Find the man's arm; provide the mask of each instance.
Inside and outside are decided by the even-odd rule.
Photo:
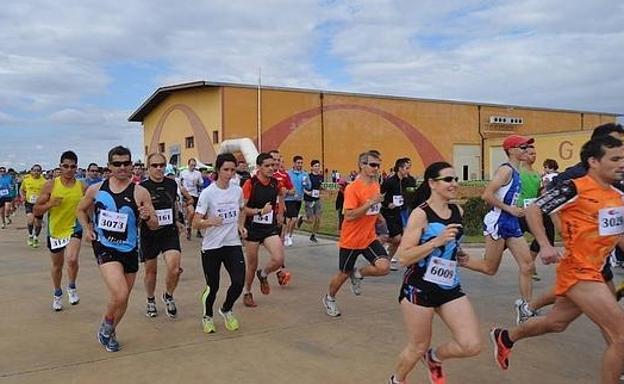
[[[51,208],[58,205],[62,202],[62,198],[51,199],[51,194],[53,186],[54,180],[49,180],[44,185],[33,208],[33,214],[36,216],[42,216]]]
[[[497,169],[493,178],[486,187],[481,197],[488,204],[498,208],[514,216],[519,217],[522,215],[522,209],[515,206],[506,204],[495,196],[496,192],[505,185],[510,182],[512,175],[512,168],[508,166],[502,166]]]
[[[89,213],[93,210],[94,206],[95,196],[98,190],[99,190],[100,184],[96,184],[90,187],[89,187],[79,203],[76,210],[76,214],[77,218],[81,225],[85,234],[87,240],[94,241],[96,238],[92,223],[89,219]]]

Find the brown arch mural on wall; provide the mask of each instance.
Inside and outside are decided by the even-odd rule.
[[[328,112],[342,110],[352,110],[368,112],[379,116],[391,123],[403,133],[409,140],[412,144],[425,165],[438,161],[445,161],[444,157],[426,137],[416,128],[406,121],[396,116],[381,109],[374,107],[355,104],[332,104],[323,106],[323,112]],[[262,143],[264,148],[278,148],[296,128],[313,118],[321,114],[321,107],[317,107],[293,115],[285,119],[268,129],[262,136]]]
[[[165,122],[171,113],[177,110],[182,112],[187,119],[194,135],[195,139],[194,141],[198,151],[198,156],[200,161],[208,163],[213,163],[217,157],[211,140],[204,125],[201,120],[193,110],[189,106],[182,104],[176,104],[169,107],[161,116],[156,126],[149,148],[149,153],[157,152],[160,139]]]

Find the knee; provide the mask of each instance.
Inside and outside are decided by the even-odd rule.
[[[382,276],[387,275],[390,271],[390,263],[386,260],[384,258],[381,262],[377,262],[375,265],[379,275]]]
[[[111,295],[111,304],[115,307],[122,307],[126,305],[127,304],[128,296],[129,296],[128,291],[124,290],[120,290],[120,291],[113,292]]]
[[[532,274],[532,273],[534,270],[534,262],[531,260],[523,260],[525,261],[521,262],[519,266],[521,275],[522,274]]]
[[[402,354],[409,360],[413,361],[417,360],[423,356],[426,352],[429,346],[427,343],[409,343],[404,349]]]
[[[498,266],[492,263],[486,262],[485,261],[484,267],[482,272],[487,275],[492,276],[496,274],[498,267]]]
[[[463,340],[458,342],[461,348],[463,356],[468,357],[475,356],[479,354],[482,350],[483,346],[479,338],[475,338],[471,339]]]

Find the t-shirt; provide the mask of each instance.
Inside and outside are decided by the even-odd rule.
[[[380,202],[369,209],[367,213],[355,220],[344,220],[340,236],[340,247],[348,249],[365,249],[376,239],[375,228],[375,223],[382,204]],[[354,182],[350,184],[345,188],[345,192],[343,209],[346,210],[359,208],[367,202],[377,196],[380,192],[380,187],[378,183],[373,182],[368,184],[361,179],[363,178],[357,178]]]
[[[226,246],[241,246],[241,241],[238,232],[238,224],[239,216],[244,205],[242,189],[241,187],[229,184],[227,189],[222,189],[215,182],[201,192],[195,212],[203,217],[205,215],[211,217],[218,216],[223,219],[222,225],[215,226],[211,226],[204,230],[202,244],[202,250],[217,249]]]
[[[2,176],[0,176],[0,198],[10,198],[11,196],[13,185],[14,183],[13,178],[10,174],[6,174]]]
[[[191,171],[187,169],[181,172],[180,175],[181,184],[187,191],[191,196],[198,197],[200,189],[204,182],[203,178],[200,171],[195,170]]]
[[[292,190],[294,187],[288,173],[281,170],[275,171],[273,177],[278,180],[280,189],[284,188],[288,190]]]
[[[521,169],[520,172],[520,191],[517,202],[517,206],[522,207],[528,206],[533,200],[539,196],[539,192],[541,185],[541,178],[538,172]]]
[[[47,180],[41,176],[37,178],[31,176],[27,176],[23,181],[22,187],[25,192],[25,202],[31,204],[35,204],[40,193]]]
[[[302,201],[304,193],[303,191],[305,186],[309,184],[309,178],[308,173],[303,170],[299,171],[292,169],[288,171],[289,180],[290,179],[295,190],[295,195],[287,195],[285,199],[287,201]]]
[[[309,195],[304,193],[304,201],[318,201],[320,198],[320,193],[321,187],[323,180],[323,176],[319,174],[310,173],[309,178],[310,182],[306,185],[306,189],[312,193]]]

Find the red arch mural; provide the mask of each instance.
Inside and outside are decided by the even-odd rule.
[[[165,121],[173,111],[179,110],[179,111],[183,112],[189,123],[195,137],[195,145],[197,146],[198,154],[200,161],[209,163],[213,163],[217,157],[211,140],[204,125],[197,115],[189,106],[182,104],[176,104],[169,107],[160,118],[157,124],[149,146],[149,153],[157,152],[160,139]]]
[[[409,140],[412,144],[425,165],[438,161],[444,161],[444,157],[426,137],[416,128],[404,120],[379,108],[355,104],[332,104],[323,106],[323,111],[328,112],[340,110],[358,110],[378,115],[392,124],[400,130]],[[317,107],[293,115],[285,119],[268,129],[262,136],[262,143],[264,148],[278,148],[295,129],[321,113],[321,107]]]

